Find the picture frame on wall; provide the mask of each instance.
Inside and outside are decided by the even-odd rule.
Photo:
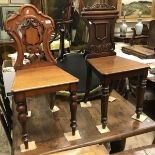
[[[30,3],[30,0],[10,0],[11,3],[18,4],[25,4]]]
[[[2,6],[2,8],[1,6],[2,10],[3,24],[7,18],[19,10],[20,6],[19,5],[17,6],[13,6],[9,5],[7,6]]]
[[[155,0],[118,0],[118,5],[117,7],[119,11],[119,14],[120,18],[139,18],[137,17],[145,18],[149,18],[154,17],[155,5]]]
[[[10,3],[10,0],[0,0],[0,4],[6,4]]]

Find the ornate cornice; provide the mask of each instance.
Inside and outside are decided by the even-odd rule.
[[[91,6],[87,6],[86,8],[83,9],[86,10],[114,10],[115,8],[115,7],[110,5],[106,3],[97,3]]]

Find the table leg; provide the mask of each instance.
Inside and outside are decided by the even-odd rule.
[[[71,121],[70,126],[72,129],[72,135],[74,136],[75,135],[76,127],[77,127],[76,118],[77,104],[77,97],[75,93],[71,92],[71,99],[70,106],[71,118],[70,123]]]
[[[137,87],[137,99],[136,110],[137,118],[140,118],[141,112],[142,114],[143,107],[144,95],[146,87],[146,77],[144,76],[140,76],[139,79]]]
[[[25,149],[28,149],[28,140],[27,125],[27,110],[26,99],[24,95],[25,94],[21,94],[17,93],[18,94],[14,94],[15,101],[17,105],[16,109],[18,113],[18,119],[20,124],[22,128],[22,136],[25,147]]]
[[[109,84],[102,83],[102,88],[101,103],[101,118],[102,128],[104,129],[106,127],[107,123],[107,116],[108,106],[109,92]]]

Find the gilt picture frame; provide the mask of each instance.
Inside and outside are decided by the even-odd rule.
[[[30,0],[10,0],[11,3],[18,4],[25,4],[30,3]]]
[[[0,4],[6,4],[10,3],[10,0],[0,0]]]
[[[119,17],[122,18],[139,18],[137,17],[146,18],[150,18],[155,17],[155,0],[118,0],[118,4],[117,6],[119,13]]]

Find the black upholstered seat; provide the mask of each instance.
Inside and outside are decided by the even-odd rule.
[[[86,77],[87,71],[85,59],[84,54],[74,53],[69,53],[71,54],[66,54],[62,60],[57,60],[57,65],[61,68],[78,78],[80,80],[78,84],[78,88],[77,92],[80,93],[85,93],[86,89]],[[95,89],[100,83],[98,78],[93,72],[92,77],[91,90]]]

